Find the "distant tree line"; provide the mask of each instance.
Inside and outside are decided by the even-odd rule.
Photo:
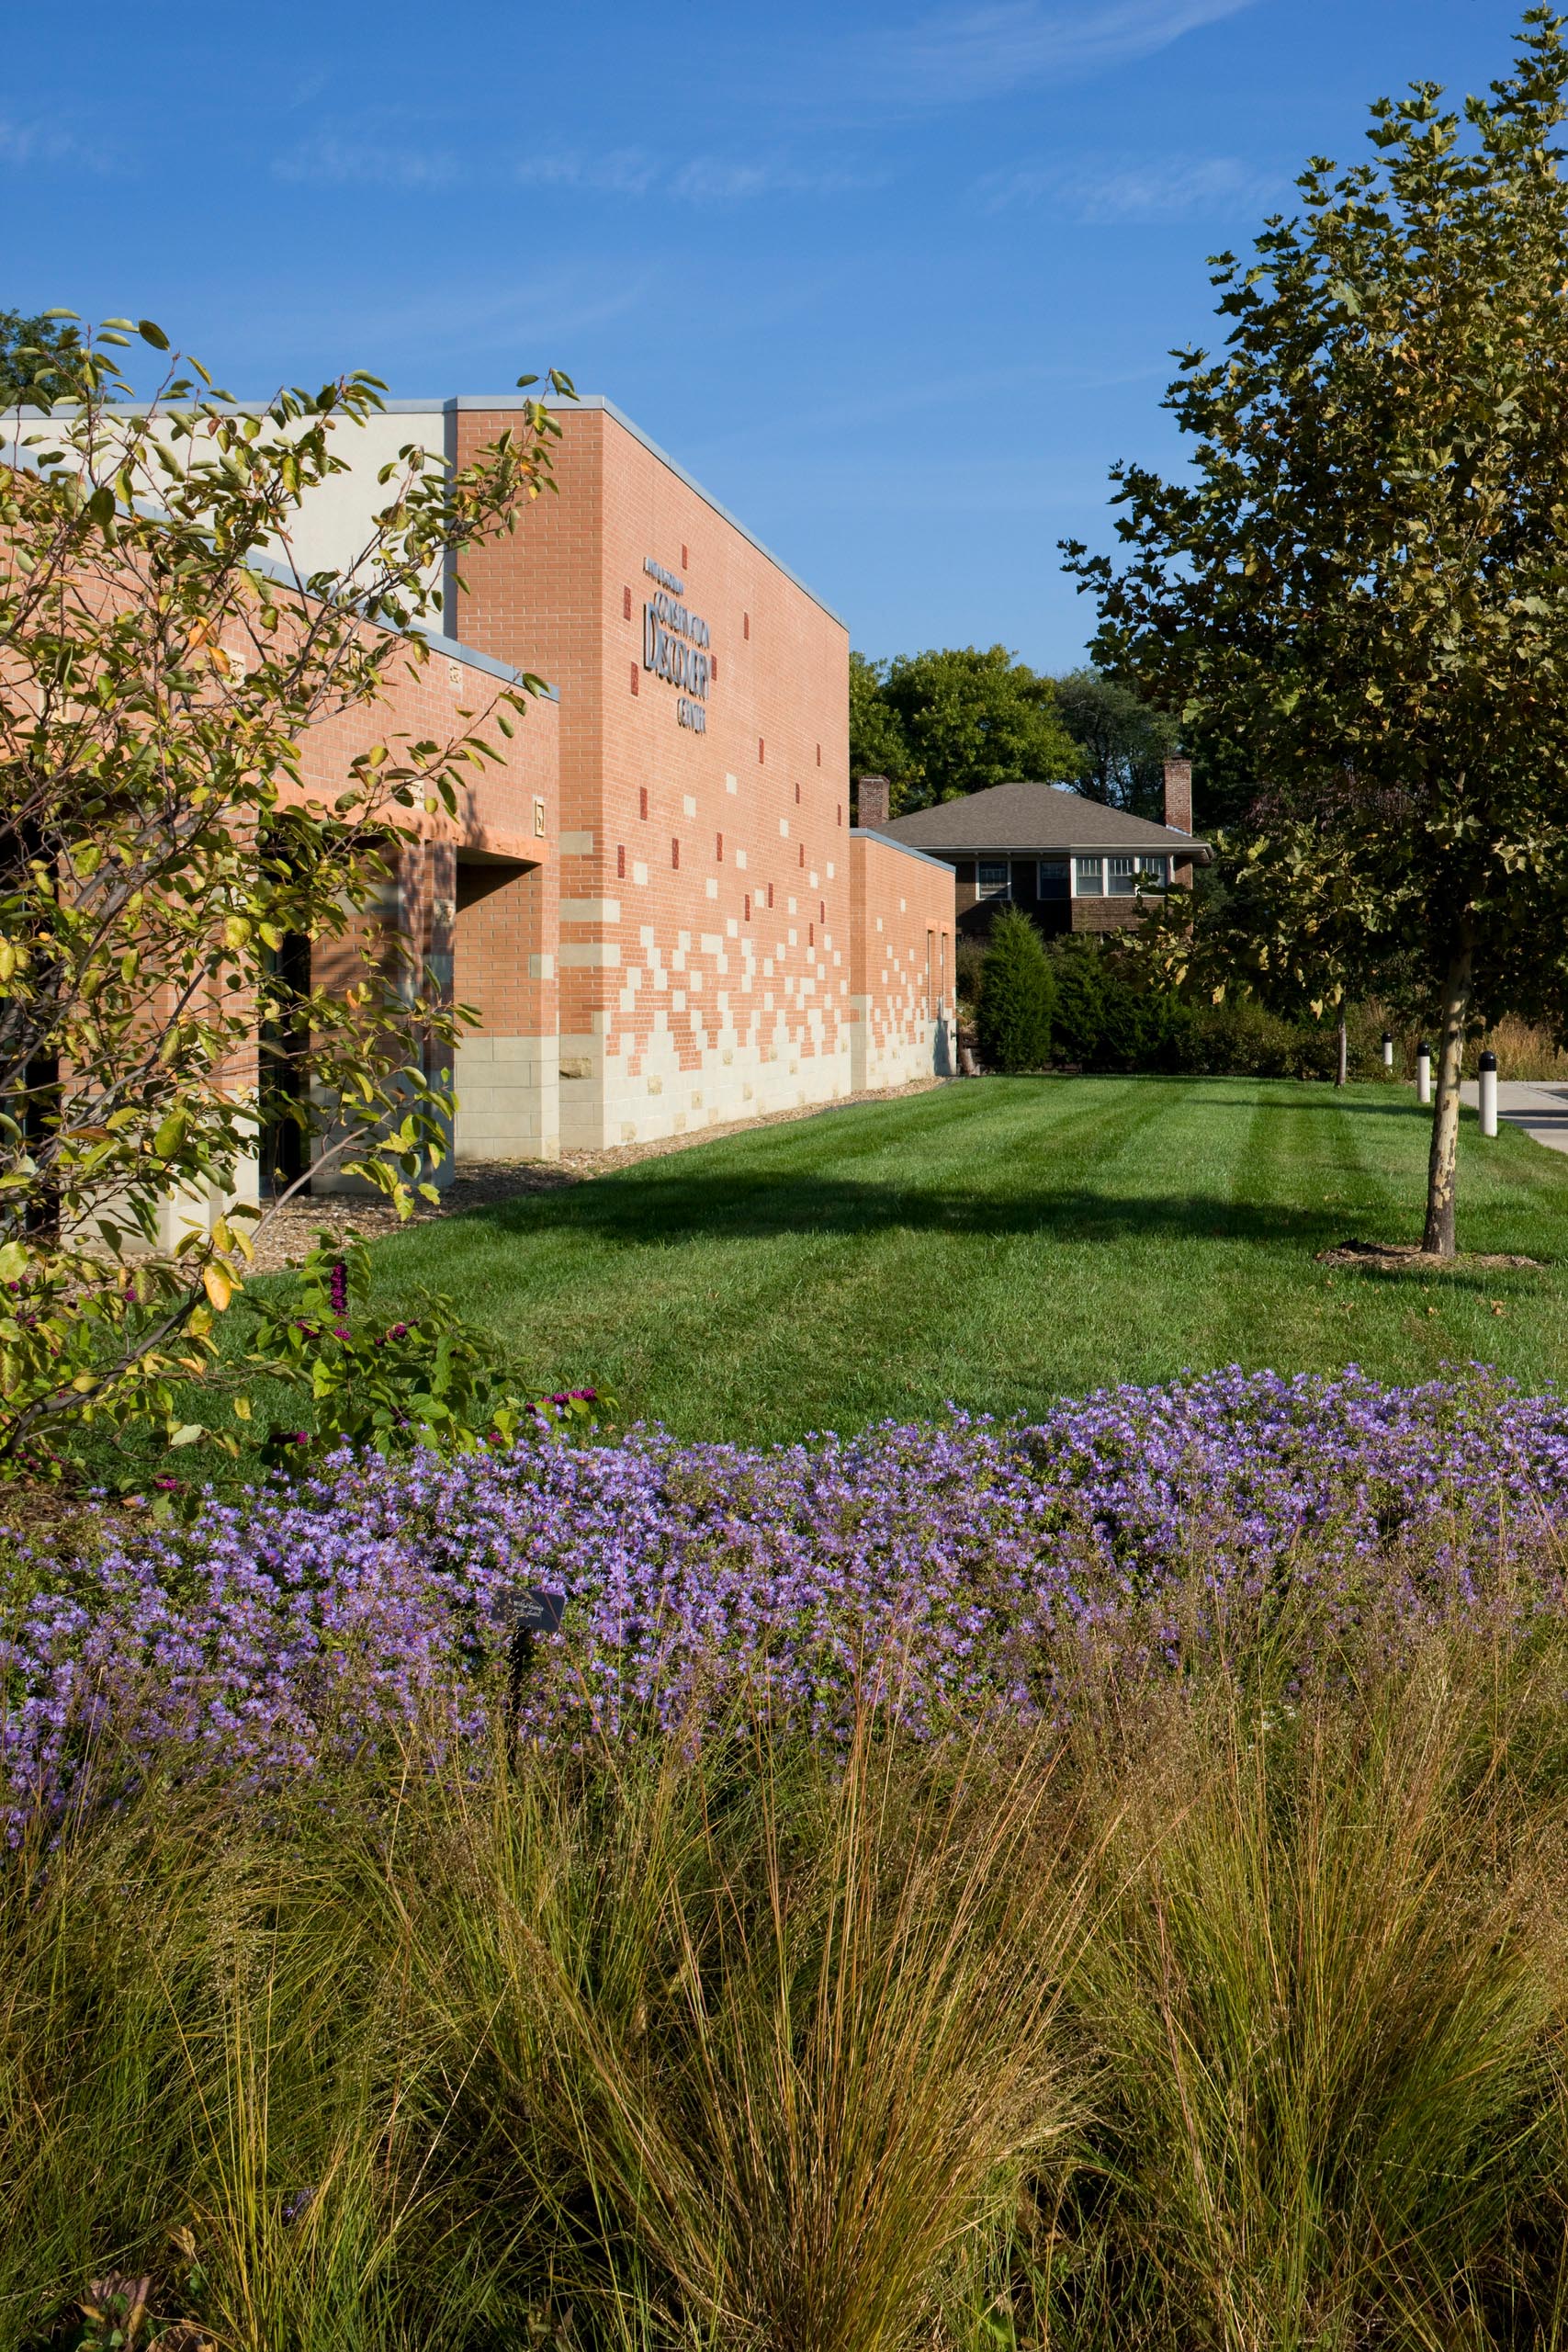
[[[1048,782],[1156,821],[1163,816],[1163,762],[1178,742],[1176,724],[1115,679],[1086,666],[1056,677],[1038,673],[1000,644],[986,648],[945,648],[876,662],[858,652],[851,655],[850,733],[852,775],[884,775],[892,782],[894,813],[904,813],[1015,780]]]

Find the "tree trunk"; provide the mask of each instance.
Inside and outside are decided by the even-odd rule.
[[[1456,1252],[1455,1182],[1463,1037],[1472,982],[1473,944],[1467,931],[1450,965],[1443,989],[1443,1009],[1429,1162],[1424,1251],[1450,1259]]]
[[[1348,1080],[1348,1040],[1346,1017],[1342,1010],[1337,1027],[1337,1055],[1336,1082],[1337,1087],[1344,1087]]]

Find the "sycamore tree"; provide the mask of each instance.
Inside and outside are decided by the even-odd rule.
[[[1228,334],[1221,353],[1185,352],[1166,402],[1190,440],[1190,471],[1174,482],[1131,464],[1115,469],[1120,561],[1065,542],[1067,567],[1099,600],[1096,658],[1192,726],[1244,744],[1265,791],[1255,821],[1256,866],[1280,877],[1270,906],[1280,956],[1305,950],[1314,922],[1341,940],[1359,925],[1389,961],[1415,967],[1440,1018],[1424,1249],[1453,1254],[1460,1071],[1467,1026],[1515,1011],[1561,1025],[1568,1015],[1568,189],[1561,174],[1568,59],[1561,17],[1538,6],[1524,17],[1514,73],[1456,111],[1429,83],[1371,107],[1371,160],[1346,171],[1315,158],[1300,179],[1301,212],[1268,221],[1249,261],[1221,254],[1213,267]]]
[[[18,354],[28,405],[6,415],[0,478],[0,1468],[58,1461],[74,1425],[141,1418],[179,1442],[200,1432],[176,1420],[180,1388],[209,1373],[254,1229],[322,1167],[352,1170],[406,1211],[445,1144],[456,1013],[373,922],[374,904],[423,814],[456,810],[461,777],[495,755],[485,729],[513,729],[538,680],[508,687],[445,741],[377,733],[389,679],[427,659],[423,628],[437,625],[441,558],[504,530],[549,478],[552,418],[530,401],[513,429],[460,469],[411,444],[384,467],[363,542],[341,571],[300,576],[289,555],[299,510],[347,461],[354,433],[381,403],[377,381],[361,374],[238,412],[152,322],[107,322],[96,334],[72,328]],[[253,1154],[268,1087],[300,1129],[298,1179],[255,1206],[223,1210]],[[356,742],[325,802],[302,787],[312,729],[346,718]],[[161,374],[151,408],[128,410],[119,356],[138,335]],[[333,986],[313,985],[310,950],[327,944]],[[304,1084],[271,1084],[291,1058],[305,1065]]]

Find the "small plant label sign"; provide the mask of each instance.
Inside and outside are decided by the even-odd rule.
[[[535,1587],[518,1587],[508,1592],[501,1604],[503,1618],[514,1634],[526,1635],[532,1638],[552,1634],[558,1630],[563,1618],[567,1597],[565,1593]]]

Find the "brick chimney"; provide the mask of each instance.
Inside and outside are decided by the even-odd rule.
[[[861,828],[875,830],[886,825],[890,820],[890,781],[883,775],[863,775],[858,782],[857,803],[858,807],[857,822]]]
[[[1186,758],[1171,757],[1164,761],[1164,822],[1168,827],[1190,835],[1193,829],[1191,761]]]

